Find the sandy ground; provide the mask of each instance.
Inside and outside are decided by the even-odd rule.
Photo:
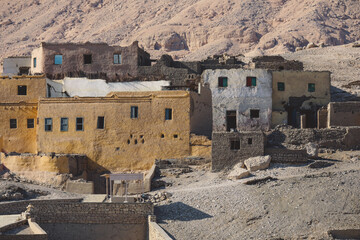
[[[250,178],[234,181],[227,180],[225,172],[213,173],[203,169],[195,169],[190,173],[182,174],[178,178],[169,176],[160,179],[173,184],[162,191],[172,192],[171,202],[164,201],[156,206],[155,211],[159,223],[174,239],[306,239],[311,238],[316,239],[327,238],[327,231],[331,229],[360,229],[360,158],[360,151],[355,152],[338,152],[334,154],[322,154],[321,158],[329,160],[316,160],[334,164],[328,167],[312,169],[308,165],[290,165],[272,164],[270,168],[265,171],[257,171]],[[252,179],[260,179],[268,175],[276,179],[251,185],[247,185],[243,183]]]

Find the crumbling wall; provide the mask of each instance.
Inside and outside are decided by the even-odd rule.
[[[148,227],[148,231],[149,237],[148,235],[148,240],[170,240],[173,238],[170,238],[166,232],[156,223],[156,217],[154,214],[153,216],[149,216]]]
[[[190,129],[191,133],[198,135],[203,135],[211,138],[212,128],[212,120],[213,122],[212,113],[212,100],[211,93],[210,89],[206,88],[200,88],[200,93],[190,92]]]
[[[218,171],[230,168],[237,163],[247,159],[247,158],[264,155],[264,134],[261,132],[254,131],[252,132],[214,132],[212,136],[212,171]],[[231,149],[232,144],[237,144],[231,141],[239,141],[239,149]]]
[[[251,67],[256,68],[272,70],[276,71],[277,70],[303,70],[303,63],[298,61],[292,60],[285,60],[283,57],[279,56],[259,56],[261,57],[256,57],[252,59],[252,64],[250,64]]]
[[[328,106],[328,122],[327,126],[329,127],[344,126],[360,126],[360,102],[331,102]]]
[[[274,163],[306,163],[308,160],[308,158],[306,150],[294,150],[283,148],[265,148],[265,155],[270,155],[271,157],[271,162]]]

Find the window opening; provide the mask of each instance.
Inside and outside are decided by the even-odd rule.
[[[83,122],[83,118],[81,117],[77,118],[76,119],[76,131],[83,131],[84,129]]]
[[[131,118],[134,119],[138,118],[138,107],[136,106],[131,106]]]
[[[63,61],[62,55],[55,55],[54,60],[54,64],[57,65],[61,65]]]
[[[256,86],[256,77],[247,77],[246,80],[246,86],[248,87],[252,87]]]
[[[313,83],[309,83],[308,86],[308,92],[315,92],[315,84]]]
[[[121,54],[114,54],[113,56],[114,58],[113,61],[114,59],[113,63],[116,64],[121,64]]]
[[[68,118],[61,118],[60,121],[60,131],[68,131]]]
[[[174,138],[178,138],[178,135],[176,134],[173,135]]]
[[[34,128],[34,119],[27,119],[27,128]]]
[[[33,67],[36,68],[37,66],[37,58],[33,58]]]
[[[260,110],[252,109],[250,111],[250,117],[251,119],[255,118],[259,118],[259,114]]]
[[[226,77],[218,77],[218,87],[228,87],[228,78]]]
[[[98,116],[97,123],[97,129],[104,129],[104,122],[105,124],[104,120],[104,116]]]
[[[17,119],[10,119],[10,129],[16,129],[17,127]]]
[[[48,132],[48,131],[52,131],[52,118],[45,118],[45,131]]]
[[[168,108],[166,108],[165,111],[165,120],[172,120],[172,109]]]
[[[251,145],[252,143],[252,138],[248,138],[248,144]]]
[[[285,83],[283,82],[278,82],[277,85],[278,91],[285,91]]]
[[[240,148],[240,139],[231,139],[230,142],[230,149],[233,150],[239,150]]]
[[[92,55],[90,54],[85,54],[83,55],[84,59],[84,64],[91,64],[92,62]]]
[[[19,85],[18,88],[18,95],[27,95],[27,86],[23,85]]]
[[[226,111],[226,123],[227,131],[231,131],[229,130],[233,129],[235,130],[237,125],[236,112],[237,111]]]

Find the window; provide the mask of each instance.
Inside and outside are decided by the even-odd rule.
[[[278,91],[285,91],[285,83],[283,82],[278,82],[277,85]]]
[[[19,85],[18,88],[18,95],[27,95],[27,86],[23,85]]]
[[[47,84],[47,88],[48,96],[46,96],[50,98],[51,96],[51,85]]]
[[[315,84],[313,83],[309,83],[308,86],[308,92],[315,92]]]
[[[246,86],[248,87],[252,87],[256,86],[256,77],[247,77],[246,80]]]
[[[65,132],[63,131],[68,131],[68,118],[61,118],[60,121],[60,131]]]
[[[239,150],[240,148],[240,139],[231,139],[230,142],[230,149],[233,150]]]
[[[228,85],[228,78],[226,77],[218,77],[218,87],[227,87]]]
[[[84,129],[83,122],[83,118],[81,117],[77,118],[76,119],[76,131],[83,131]]]
[[[37,59],[35,58],[33,58],[33,67],[36,68],[37,66]]]
[[[252,143],[252,138],[248,138],[248,144],[251,145]]]
[[[83,55],[84,57],[84,64],[91,64],[92,62],[92,55],[90,54],[85,54]]]
[[[168,108],[166,108],[165,111],[165,120],[172,120],[172,109]]]
[[[237,124],[236,111],[226,111],[226,123],[227,131],[230,131],[231,129],[235,130],[237,128]]]
[[[104,129],[104,116],[98,116],[97,123],[97,129]]]
[[[251,119],[255,118],[259,118],[259,114],[260,110],[251,109],[250,112],[250,117]]]
[[[34,128],[34,119],[27,119],[27,128]]]
[[[133,119],[138,118],[138,107],[136,106],[131,106],[131,118]]]
[[[62,55],[55,55],[54,60],[54,64],[57,65],[61,65],[62,63],[62,59],[63,61]]]
[[[17,128],[17,119],[10,119],[10,129],[14,129]]]
[[[114,54],[114,56],[113,54],[114,58],[113,61],[114,59],[113,63],[116,64],[121,64],[121,54]]]
[[[48,131],[52,131],[52,118],[45,118],[45,131],[48,132]]]

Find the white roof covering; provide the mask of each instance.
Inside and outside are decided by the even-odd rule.
[[[144,81],[122,82],[114,82],[106,83],[106,81],[101,79],[74,78],[64,78],[63,80],[55,82],[62,82],[63,86],[63,92],[67,92],[70,97],[76,96],[83,97],[105,97],[108,93],[113,92],[123,92],[146,91],[161,91],[163,86],[169,86],[171,81],[160,80],[162,81]]]

